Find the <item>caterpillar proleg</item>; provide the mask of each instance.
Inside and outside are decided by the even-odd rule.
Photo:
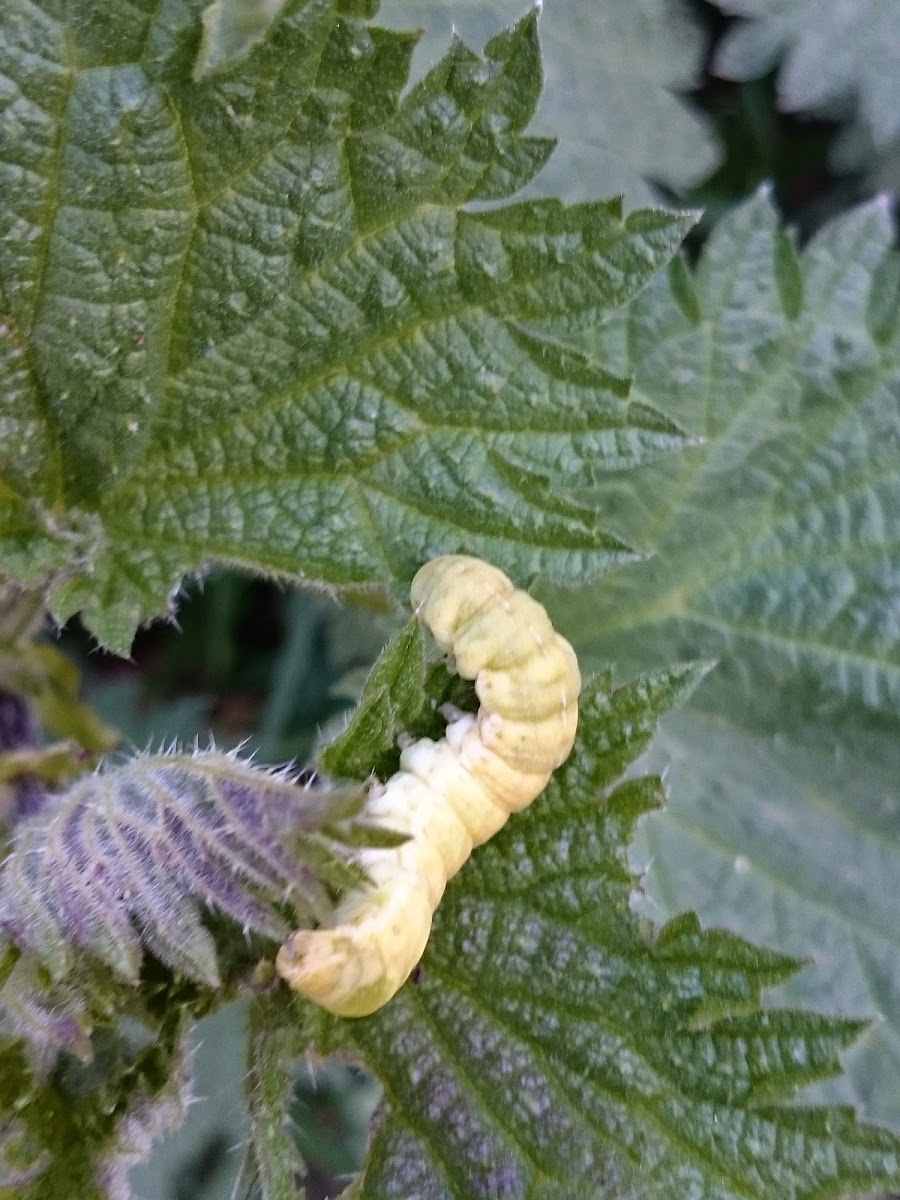
[[[423,565],[410,585],[414,611],[463,678],[473,680],[480,705],[478,713],[452,719],[442,740],[421,739],[401,751],[399,772],[371,788],[364,810],[368,821],[408,835],[408,840],[393,849],[362,849],[354,856],[372,883],[343,897],[327,927],[295,932],[277,953],[276,969],[291,987],[339,1017],[364,1017],[386,1004],[411,974],[425,949],[434,913],[447,884],[477,847],[500,830],[510,815],[526,807],[543,791],[552,773],[569,756],[575,737],[580,676],[574,650],[553,628],[544,608],[494,567],[472,556],[443,556]]]

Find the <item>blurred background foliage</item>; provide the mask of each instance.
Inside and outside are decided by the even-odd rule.
[[[558,136],[559,149],[530,192],[576,198],[624,192],[630,205],[659,200],[706,211],[690,243],[695,248],[721,216],[769,179],[782,216],[805,237],[859,200],[900,185],[900,0],[860,0],[857,5],[817,0],[545,0],[541,31],[546,55],[546,88],[534,131]],[[56,644],[83,670],[86,699],[133,746],[216,741],[224,749],[243,742],[264,761],[311,762],[317,740],[351,709],[366,671],[401,619],[382,609],[334,605],[324,598],[218,569],[199,582],[186,583],[178,607],[178,627],[157,624],[138,635],[130,662],[97,653],[76,620],[64,629]],[[202,1024],[197,1033],[197,1096],[214,1102],[195,1105],[185,1128],[165,1144],[133,1180],[144,1200],[210,1200],[231,1195],[246,1118],[242,1096],[244,1011],[235,1005]],[[322,1197],[361,1163],[378,1087],[355,1067],[309,1060],[298,1071],[293,1112],[296,1135],[309,1164],[308,1193]],[[526,0],[385,0],[379,19],[397,27],[425,30],[413,66],[419,74],[440,56],[452,31],[479,47],[495,30],[522,14]],[[261,35],[279,0],[216,0],[206,24],[211,65]],[[885,62],[894,64],[892,91],[881,86]],[[852,13],[852,33],[842,27],[842,10]]]

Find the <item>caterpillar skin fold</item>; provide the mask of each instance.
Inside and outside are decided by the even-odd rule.
[[[409,836],[395,849],[362,849],[354,857],[371,879],[371,886],[353,891],[341,901],[327,927],[295,932],[281,948],[276,959],[277,971],[293,989],[342,1018],[367,1016],[387,1003],[409,977],[425,949],[434,913],[447,884],[477,847],[499,831],[510,815],[528,806],[545,788],[553,771],[569,756],[575,737],[581,680],[577,660],[569,643],[555,632],[543,607],[494,567],[472,556],[443,556],[423,565],[410,586],[413,609],[463,678],[474,681],[480,711],[451,721],[442,740],[421,739],[402,751],[399,772],[370,790],[365,809],[367,820]]]

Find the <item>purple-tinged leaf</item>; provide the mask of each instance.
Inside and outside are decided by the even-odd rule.
[[[56,981],[71,971],[75,946],[97,957],[123,981],[137,982],[144,947],[183,976],[213,987],[220,983],[216,947],[202,915],[215,908],[250,933],[277,940],[288,933],[287,917],[301,925],[325,910],[328,902],[322,858],[340,861],[335,845],[312,831],[325,820],[326,808],[318,796],[305,806],[306,793],[285,773],[257,769],[229,755],[212,751],[192,754],[148,755],[83,779],[55,800],[52,813],[21,823],[12,851],[0,870],[0,926],[23,953],[44,965]],[[279,839],[293,827],[294,845],[290,853]]]

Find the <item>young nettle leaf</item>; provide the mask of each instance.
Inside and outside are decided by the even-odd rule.
[[[314,832],[324,821],[323,804],[294,784],[288,772],[267,772],[212,750],[191,755],[146,755],[86,778],[55,799],[53,809],[19,825],[13,849],[0,870],[0,926],[23,953],[43,964],[55,981],[64,979],[85,951],[126,982],[137,983],[145,947],[183,976],[214,988],[222,983],[214,939],[201,917],[201,906],[222,912],[243,930],[277,942],[297,923],[310,923],[330,908],[326,883],[346,884],[349,871],[329,842]],[[291,853],[281,842],[291,831]]]
[[[442,662],[429,661],[425,635],[418,620],[410,623],[386,648],[376,663],[366,683],[365,693],[346,728],[323,749],[318,763],[326,773],[339,778],[360,779],[372,774],[384,780],[397,770],[399,759],[398,740],[409,736],[411,730],[436,739],[442,737],[447,723],[440,710],[447,704],[475,711],[478,706],[472,685],[451,673]]]
[[[422,561],[445,549],[481,552],[527,576],[541,572],[564,584],[590,579],[631,553],[572,492],[609,469],[649,459],[684,444],[680,427],[628,399],[628,387],[584,353],[558,345],[559,335],[593,324],[634,295],[673,252],[694,218],[657,210],[624,215],[618,201],[565,207],[555,200],[469,209],[470,202],[503,201],[540,171],[553,145],[525,134],[542,82],[535,11],[477,55],[458,41],[422,81],[404,94],[415,37],[368,27],[357,6],[330,0],[288,0],[259,39],[234,60],[209,49],[215,10],[202,38],[200,1],[160,8],[75,0],[63,9],[11,0],[0,11],[0,65],[6,98],[0,121],[0,161],[7,183],[0,206],[0,359],[5,406],[0,544],[9,548],[5,570],[50,579],[54,612],[60,620],[80,609],[101,643],[126,653],[137,622],[165,610],[181,577],[216,560],[337,585],[405,584]]]
[[[844,1109],[784,1107],[799,1087],[838,1072],[838,1053],[858,1037],[864,1024],[789,1010],[762,1011],[761,991],[792,976],[801,964],[718,931],[704,932],[690,915],[656,931],[632,912],[635,880],[624,855],[638,818],[661,803],[662,783],[653,777],[622,779],[623,772],[648,743],[660,715],[694,688],[704,669],[683,668],[646,676],[616,691],[605,681],[591,684],[582,695],[579,739],[572,757],[555,775],[546,793],[479,851],[446,890],[419,973],[389,1004],[371,1017],[343,1022],[316,1010],[307,1019],[317,1049],[360,1057],[385,1087],[385,1105],[357,1197],[580,1196],[794,1200],[866,1190],[900,1181],[900,1141],[889,1133],[856,1124]]]

